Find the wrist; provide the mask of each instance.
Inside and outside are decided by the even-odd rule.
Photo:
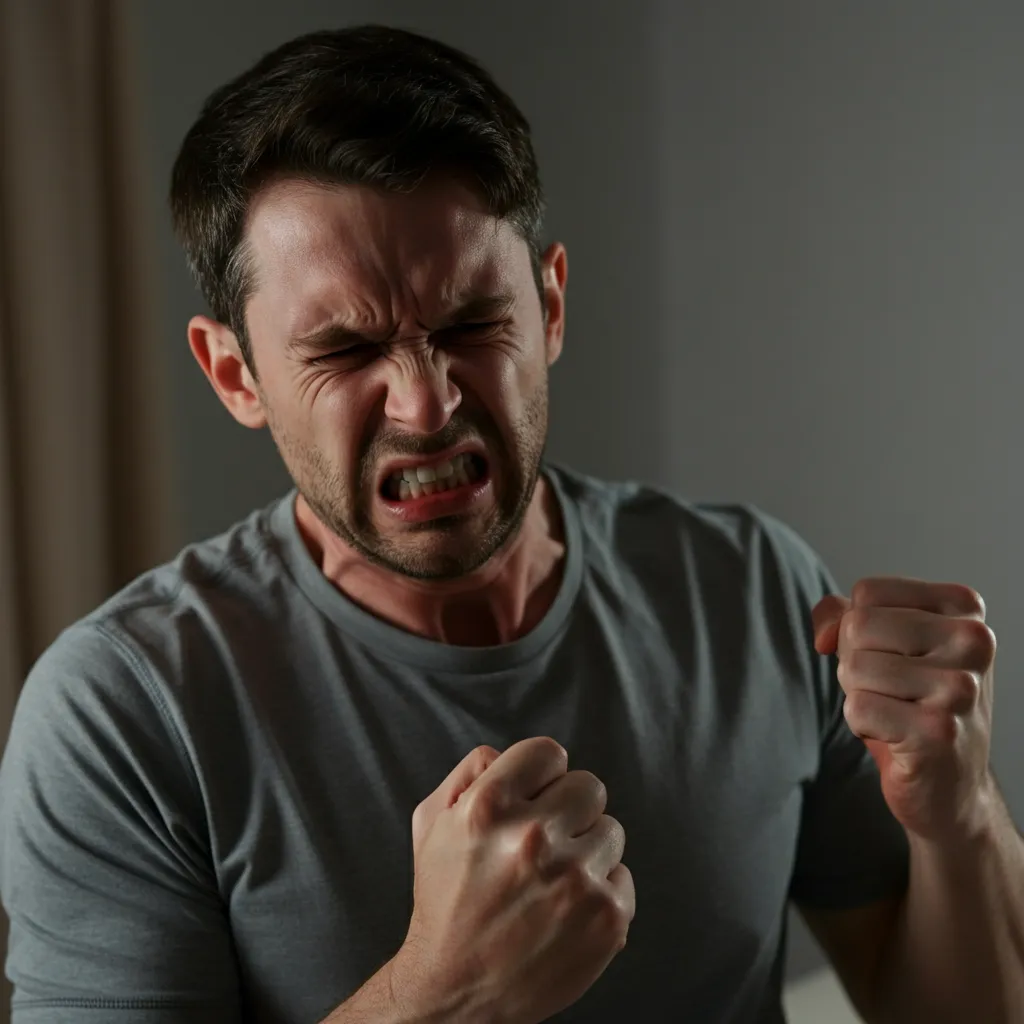
[[[404,945],[386,966],[386,978],[392,1015],[389,1019],[393,1024],[491,1024],[493,1017],[470,1007],[470,1000],[457,992],[440,978],[426,959]]]
[[[397,970],[396,957],[386,963],[351,996],[331,1013],[321,1024],[441,1024],[449,1019],[445,1016],[441,1002],[429,1002],[408,981],[408,975]]]
[[[919,857],[951,863],[964,858],[972,859],[996,841],[1002,820],[1006,817],[1006,811],[994,779],[988,772],[977,787],[971,800],[960,813],[955,824],[941,833],[931,836],[922,836],[907,832],[912,853]]]

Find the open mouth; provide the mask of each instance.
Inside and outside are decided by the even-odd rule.
[[[477,483],[488,475],[486,460],[476,453],[464,452],[450,458],[431,463],[404,467],[392,472],[384,481],[381,488],[382,496],[392,502],[412,501],[428,496],[470,486]]]

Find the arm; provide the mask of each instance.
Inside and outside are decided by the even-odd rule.
[[[912,837],[910,880],[905,896],[851,909],[827,911],[802,905],[797,908],[829,958],[853,1005],[869,1024],[938,1024],[978,1020],[991,1024],[1014,1024],[1024,1020],[1024,845],[1000,799],[992,797],[992,821],[959,847],[931,844]]]
[[[909,889],[888,941],[876,981],[874,1018],[878,1023],[924,1021],[932,1022],[977,1020],[998,1024],[1014,1024],[1024,1020],[1024,844],[992,782],[986,802],[986,818],[975,836],[954,847],[911,837],[911,872]]]
[[[463,1019],[456,1007],[427,999],[424,993],[415,992],[411,980],[410,970],[404,966],[404,954],[402,949],[355,993],[319,1024],[459,1024]]]
[[[181,1024],[237,1024],[241,1019],[238,978],[228,918],[210,862],[199,790],[179,737],[154,698],[142,663],[132,659],[116,638],[97,627],[76,627],[65,634],[38,662],[21,691],[0,773],[0,888],[11,925],[7,972],[13,983],[13,1024]]]
[[[399,1012],[391,981],[392,963],[390,960],[355,993],[320,1023],[323,1024],[418,1024],[427,1022],[427,1018],[410,1016]]]
[[[877,762],[887,803],[907,834],[910,854],[909,886],[887,933],[864,930],[859,945],[879,951],[868,979],[859,980],[870,989],[869,1020],[880,1023],[921,1021],[930,1024],[979,1020],[991,1024],[1019,1024],[1024,1014],[1024,844],[1014,828],[989,768],[995,636],[985,624],[985,602],[968,587],[896,578],[860,580],[849,599],[827,597],[815,610],[818,651],[838,650],[840,681],[846,694],[845,717]]]

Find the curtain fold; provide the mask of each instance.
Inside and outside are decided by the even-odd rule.
[[[136,62],[130,0],[0,0],[0,745],[5,740],[18,690],[30,665],[60,631],[138,573],[172,554],[177,542],[163,354],[159,351],[150,207],[145,201]],[[4,993],[0,1022],[6,1021],[10,994]]]

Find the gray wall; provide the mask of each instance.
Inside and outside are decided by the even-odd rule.
[[[1024,7],[1009,0],[843,4],[691,2],[402,2],[142,0],[142,22],[155,196],[162,196],[176,146],[207,93],[267,49],[302,31],[364,19],[427,30],[478,55],[518,100],[532,122],[551,208],[550,234],[567,243],[570,259],[568,348],[553,380],[552,454],[591,472],[648,479],[692,497],[749,499],[792,523],[821,551],[843,585],[875,572],[961,580],[983,591],[1001,644],[993,761],[1018,821],[1024,821],[1024,750],[1013,744],[1013,725],[1024,719],[1024,653],[1018,639],[1024,596],[1014,584],[1023,550],[1016,526],[1022,487],[1014,459],[1022,432],[1017,392],[1024,366],[1020,277],[1024,254],[1022,106]],[[268,439],[237,428],[216,402],[187,353],[183,326],[199,305],[155,198],[154,222],[165,265],[168,358],[176,394],[185,523],[190,538],[216,531],[287,486]],[[796,933],[791,964],[794,975],[815,961],[804,932]]]

